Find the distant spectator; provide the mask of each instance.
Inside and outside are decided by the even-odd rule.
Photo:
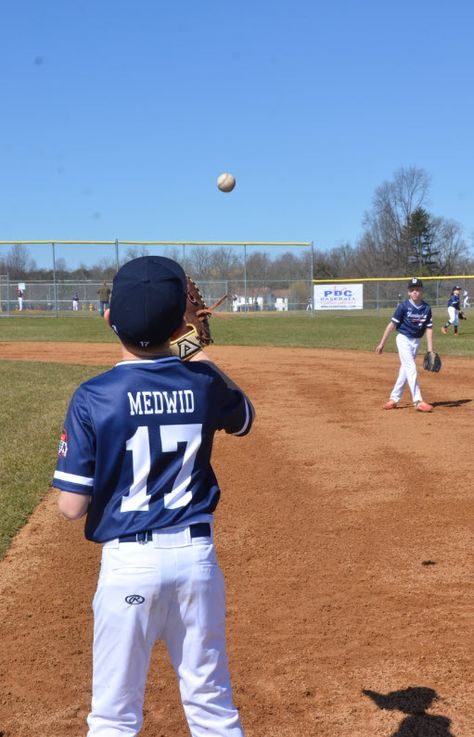
[[[99,297],[100,307],[100,315],[103,317],[106,309],[108,309],[110,305],[110,300],[111,290],[108,286],[105,280],[102,285],[97,292]]]
[[[463,295],[463,308],[470,308],[469,297],[467,290],[464,290]]]
[[[21,288],[17,287],[16,294],[18,302],[18,310],[21,311],[23,310],[23,300],[24,292]]]
[[[73,295],[72,300],[72,310],[74,311],[78,311],[79,309],[79,297],[77,293],[77,292]]]

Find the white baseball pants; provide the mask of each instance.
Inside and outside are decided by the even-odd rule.
[[[459,323],[459,311],[454,307],[449,305],[448,310],[449,323],[457,327]]]
[[[407,382],[414,402],[422,401],[422,396],[417,380],[416,357],[419,349],[420,339],[416,338],[409,338],[401,333],[397,333],[396,342],[400,360],[400,368],[398,376],[389,398],[397,402],[402,398],[405,385]]]
[[[192,737],[243,737],[239,716],[232,699],[225,640],[225,598],[223,576],[217,563],[212,537],[191,538],[189,527],[153,532],[153,540],[144,544],[112,541],[104,545],[99,580],[93,604],[94,616],[93,686],[92,709],[88,717],[89,737],[118,737],[138,735],[143,721],[142,711],[147,674],[152,648],[158,638],[163,640],[178,678],[182,702]]]

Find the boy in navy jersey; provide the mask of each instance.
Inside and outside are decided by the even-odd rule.
[[[144,692],[151,651],[156,640],[163,639],[178,678],[184,710],[192,737],[242,737],[243,733],[232,697],[226,653],[224,587],[213,544],[213,513],[219,500],[220,490],[210,462],[214,434],[218,429],[240,437],[249,433],[254,414],[250,401],[235,384],[202,353],[186,364],[171,354],[169,341],[182,330],[187,288],[185,273],[175,261],[159,257],[142,257],[124,264],[114,279],[111,306],[104,316],[122,342],[122,359],[114,368],[82,384],[72,397],[61,438],[53,484],[60,490],[59,509],[71,520],[86,515],[85,537],[103,545],[100,575],[94,601],[93,692],[88,737],[136,736],[141,729]]]
[[[426,333],[428,351],[433,351],[433,336],[431,307],[422,299],[423,291],[423,285],[421,279],[413,278],[408,284],[408,299],[398,305],[376,349],[376,354],[382,354],[386,341],[394,329],[398,331],[396,342],[400,360],[400,370],[388,402],[384,403],[384,409],[388,410],[395,409],[402,396],[405,385],[408,381],[409,387],[416,410],[423,412],[432,412],[433,406],[423,401],[417,378],[416,358],[422,336]]]
[[[461,286],[455,286],[452,290],[448,302],[448,321],[441,327],[441,331],[443,334],[447,334],[449,326],[453,324],[454,331],[454,335],[458,336],[459,315],[461,308],[460,302],[461,298]]]

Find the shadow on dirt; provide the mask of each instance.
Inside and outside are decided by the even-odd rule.
[[[446,716],[426,714],[426,711],[438,697],[434,689],[423,687],[409,687],[409,688],[384,694],[364,689],[362,693],[372,699],[379,708],[385,710],[398,710],[409,715],[400,724],[397,730],[390,737],[455,737],[450,730],[450,721]]]
[[[471,402],[473,400],[469,399],[458,399],[460,400],[456,400],[437,402],[432,402],[432,406],[435,407],[458,407]]]

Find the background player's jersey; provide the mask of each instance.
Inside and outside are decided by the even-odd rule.
[[[68,410],[60,443],[53,485],[61,490],[92,495],[85,527],[85,535],[90,541],[103,542],[120,536],[182,523],[211,514],[218,503],[220,492],[210,461],[214,433],[221,428],[230,434],[243,435],[249,431],[253,419],[249,403],[241,391],[229,388],[212,366],[202,361],[184,363],[174,356],[159,359],[121,362],[112,369],[82,384],[74,394]]]
[[[408,299],[398,305],[391,319],[400,333],[405,335],[410,338],[421,338],[428,327],[432,327],[432,313],[431,308],[427,303],[423,302],[418,306]]]
[[[460,310],[460,295],[456,294],[452,294],[449,299],[448,302],[448,307],[453,307],[457,310]]]

